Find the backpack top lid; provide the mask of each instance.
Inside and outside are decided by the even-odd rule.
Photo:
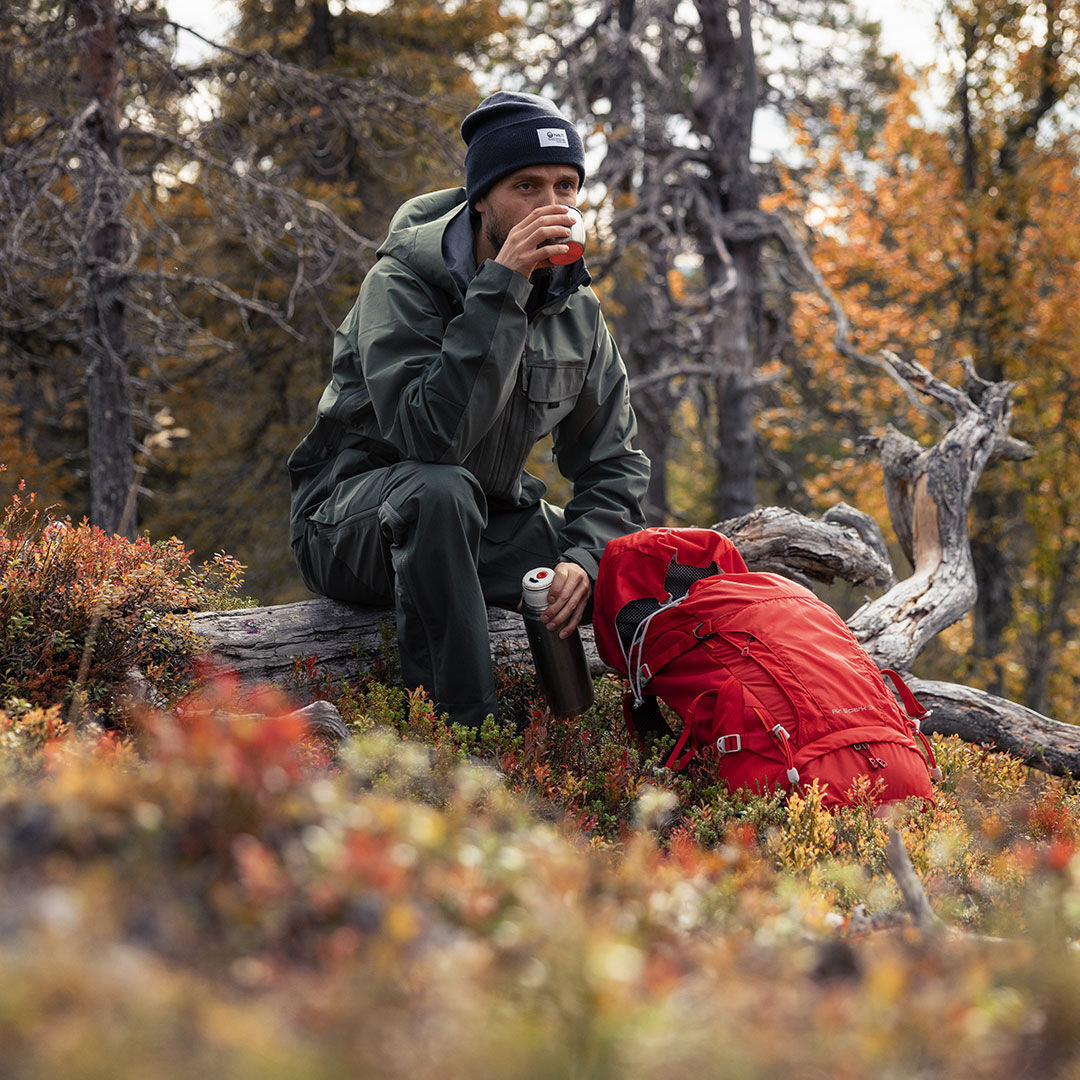
[[[730,540],[713,529],[653,527],[613,539],[606,546],[601,559],[594,594],[594,635],[599,656],[609,666],[626,672],[626,654],[641,623],[663,608],[682,600],[696,581],[722,573],[747,573],[746,564]]]

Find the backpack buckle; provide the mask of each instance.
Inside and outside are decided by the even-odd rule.
[[[919,717],[914,717],[908,714],[908,719],[918,733],[922,733],[921,727],[922,722],[930,718],[933,713],[933,709],[927,709],[923,715]]]
[[[781,724],[777,724],[772,730],[772,734],[779,739],[781,737],[785,740],[790,741],[790,736],[786,729]]]
[[[716,744],[718,752],[721,756],[731,753],[737,752],[742,749],[741,738],[741,734],[737,733],[723,735],[716,740]]]

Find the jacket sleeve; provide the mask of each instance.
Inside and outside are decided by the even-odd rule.
[[[650,464],[645,454],[631,447],[637,428],[629,397],[629,380],[623,361],[598,309],[596,343],[589,375],[574,411],[560,423],[554,434],[554,449],[560,472],[573,484],[573,496],[565,508],[565,521],[560,544],[563,556],[581,565],[595,582],[603,547],[613,538],[636,531],[646,525],[642,508],[650,476]]]
[[[404,459],[434,463],[461,464],[498,418],[514,388],[527,332],[524,304],[532,287],[526,278],[493,261],[486,261],[472,280],[461,312],[448,320],[430,291],[404,264],[389,256],[381,258],[366,278],[344,334],[352,340],[382,438],[393,445]]]

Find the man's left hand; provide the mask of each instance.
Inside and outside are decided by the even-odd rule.
[[[561,639],[570,636],[580,623],[592,590],[592,583],[586,571],[576,563],[565,561],[557,564],[554,569],[554,579],[548,594],[548,604],[541,616],[544,625],[558,632]]]

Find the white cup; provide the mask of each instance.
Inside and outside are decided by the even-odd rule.
[[[568,245],[569,249],[566,253],[552,256],[549,261],[555,265],[570,265],[582,257],[585,243],[585,228],[582,216],[576,207],[568,206],[564,208],[567,214],[573,218],[569,237],[561,241],[554,242]]]

